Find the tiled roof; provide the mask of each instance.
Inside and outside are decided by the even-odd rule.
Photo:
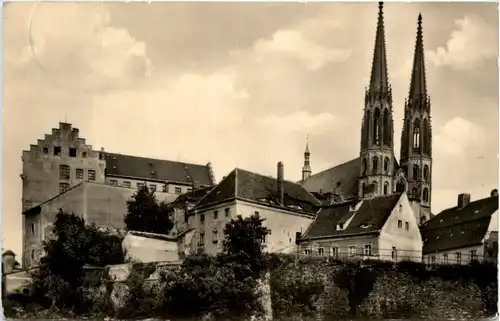
[[[485,236],[491,220],[491,215],[498,210],[498,196],[486,198],[471,202],[462,208],[455,207],[444,210],[433,218],[425,223],[421,228],[423,243],[423,253],[429,253],[471,246],[480,244]]]
[[[337,194],[345,199],[349,199],[358,194],[358,177],[360,174],[360,166],[361,162],[359,157],[313,175],[301,184],[307,191],[318,193],[333,193]],[[394,157],[393,161],[395,166],[393,168],[393,173],[394,175],[399,167],[397,160]]]
[[[204,198],[197,204],[198,207],[205,206],[236,198],[236,197],[261,203],[265,205],[281,206],[277,202],[277,179],[237,168],[228,175]],[[284,181],[283,186],[285,207],[298,206],[306,213],[315,213],[321,204],[315,197],[298,184],[290,181]]]
[[[358,177],[360,174],[360,159],[357,158],[313,175],[301,184],[307,190],[311,192],[333,193],[334,192],[346,198],[350,198],[352,195],[357,194],[358,188]]]
[[[179,195],[176,200],[169,204],[170,208],[183,208],[186,201],[189,203],[196,203],[198,202],[210,192],[210,191],[215,187],[212,186],[203,188],[199,189],[196,189],[183,194]]]
[[[105,153],[106,161],[106,175],[113,176],[120,176],[153,180],[188,183],[191,184],[195,182],[200,185],[207,186],[213,185],[212,178],[210,172],[210,167],[206,165],[190,164],[179,162],[139,157],[134,156],[110,153]]]
[[[401,195],[390,195],[392,196],[379,197],[371,199],[365,199],[359,208],[355,213],[350,223],[342,230],[337,230],[337,224],[346,222],[352,214],[350,211],[351,204],[355,204],[355,202],[348,202],[341,204],[324,207],[318,214],[316,219],[305,233],[303,239],[326,237],[340,237],[344,235],[371,233],[379,230],[383,227],[397,203]]]

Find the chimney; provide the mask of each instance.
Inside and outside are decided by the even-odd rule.
[[[277,169],[277,191],[279,203],[282,205],[284,205],[284,190],[283,186],[284,182],[284,167],[282,162],[278,162]]]
[[[458,205],[457,203],[458,208],[464,208],[470,201],[470,197],[471,197],[469,193],[463,193],[458,195]]]
[[[493,197],[497,197],[498,195],[498,191],[497,189],[493,189],[491,192],[490,196]]]

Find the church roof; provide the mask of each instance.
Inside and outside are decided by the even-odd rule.
[[[383,15],[383,3],[379,1],[379,10],[376,35],[373,58],[371,76],[370,81],[370,85],[369,89],[371,93],[387,92],[389,88],[387,65],[386,47],[385,40],[384,22]]]
[[[419,14],[418,19],[418,25],[414,56],[413,61],[413,67],[412,69],[410,86],[409,97],[408,97],[410,101],[414,101],[427,98],[427,94],[426,77],[424,55],[423,39],[422,26],[422,16],[423,15]]]
[[[423,243],[423,253],[429,253],[460,248],[477,245],[481,244],[488,230],[491,220],[492,214],[498,210],[498,196],[494,196],[471,202],[461,209],[458,206],[446,209],[424,224],[421,228]]]
[[[321,172],[313,175],[302,183],[302,186],[307,190],[311,192],[332,193],[334,192],[345,198],[348,198],[357,193],[358,189],[358,177],[360,173],[360,158],[354,159]]]
[[[181,162],[148,158],[119,154],[109,153],[105,153],[106,163],[106,175],[126,177],[142,179],[175,182],[191,184],[195,182],[201,185],[208,186],[214,185],[211,175],[211,170],[209,165],[190,164]]]
[[[389,196],[379,197],[368,199],[363,200],[361,205],[357,211],[351,211],[351,206],[357,202],[351,202],[323,207],[319,212],[316,218],[304,235],[302,240],[306,240],[316,238],[333,238],[351,235],[368,234],[376,232],[382,229],[401,196],[399,195],[393,195]],[[352,219],[345,229],[337,229],[337,224],[346,222],[354,214]]]
[[[236,168],[202,199],[196,206],[201,207],[208,206],[227,201],[233,200],[237,198],[260,203],[266,205],[276,207],[284,207],[276,202],[278,197],[277,188],[277,179],[248,171],[242,169]],[[285,208],[293,209],[311,214],[316,213],[317,209],[321,204],[317,199],[299,184],[288,181],[283,182]]]

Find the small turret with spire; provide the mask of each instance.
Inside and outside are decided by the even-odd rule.
[[[312,171],[311,172],[310,161],[310,154],[308,142],[308,136],[306,136],[306,146],[304,154],[304,165],[302,171],[302,181],[304,181],[308,179],[311,175]]]

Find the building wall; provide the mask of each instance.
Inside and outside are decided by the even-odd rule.
[[[365,256],[364,249],[365,251],[365,245],[370,245],[372,256],[376,257],[379,255],[378,242],[378,235],[365,235],[363,236],[356,236],[337,238],[314,239],[300,244],[300,253],[305,255],[320,256],[328,256],[337,259],[359,258]],[[354,251],[349,249],[350,247],[354,247]]]
[[[42,254],[41,249],[41,242],[49,237],[52,226],[55,221],[56,215],[61,208],[66,212],[74,214],[84,218],[87,224],[95,223],[99,226],[120,229],[124,228],[124,216],[127,212],[127,202],[136,191],[136,189],[116,187],[104,184],[85,182],[82,183],[46,202],[41,205],[41,213],[37,215],[29,215],[25,216],[25,230],[23,234],[24,247],[23,256],[23,266],[29,266],[36,262]],[[169,201],[174,197],[172,194],[157,192],[155,194],[158,200]]]
[[[154,181],[142,179],[135,179],[119,177],[111,176],[106,176],[105,180],[106,184],[111,185],[115,185],[119,187],[132,189],[137,190],[140,185],[145,184],[151,189],[152,187],[155,191],[159,192],[171,194],[169,199],[176,200],[177,196],[181,194],[186,193],[192,190],[192,185],[186,184],[178,184],[166,183],[162,181]]]
[[[416,217],[409,201],[406,193],[403,193],[382,229],[380,234],[379,241],[380,255],[383,257],[392,257],[393,250],[396,249],[397,260],[406,259],[420,262],[422,258],[422,250],[423,244]]]
[[[471,251],[476,251],[477,259],[481,262],[484,255],[484,245],[475,245],[477,246],[472,246],[455,249],[448,250],[431,253],[423,254],[423,262],[431,264],[433,263],[438,264],[459,264],[466,265],[471,262]],[[457,253],[460,253],[460,261],[458,262],[456,258]],[[448,260],[444,259],[446,254],[448,256]]]
[[[179,261],[179,248],[176,241],[170,241],[127,234],[122,243],[123,247],[126,252],[127,257],[131,259],[135,262],[140,262],[145,263],[163,261]]]
[[[222,241],[224,238],[224,229],[227,222],[238,215],[240,215],[244,218],[252,216],[257,212],[261,218],[265,218],[263,225],[271,230],[271,234],[266,237],[265,244],[265,251],[272,252],[281,252],[285,253],[294,251],[295,246],[295,232],[304,232],[312,222],[314,217],[297,214],[292,212],[252,203],[239,200],[222,204],[200,211],[194,216],[190,216],[190,226],[198,230],[197,237],[204,236],[203,248],[206,254],[215,254],[221,250]],[[217,219],[214,219],[214,212],[217,211]],[[204,224],[200,219],[203,214],[204,218]],[[226,216],[226,209],[228,209],[228,216]]]

